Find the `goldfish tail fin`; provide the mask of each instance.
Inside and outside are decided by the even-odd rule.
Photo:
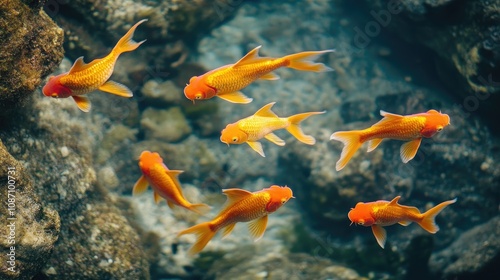
[[[446,207],[451,204],[455,203],[458,200],[455,198],[456,199],[446,201],[441,203],[422,214],[423,219],[419,222],[418,223],[421,227],[430,233],[435,233],[439,230],[439,226],[435,223],[435,217]]]
[[[196,203],[198,204],[192,204],[188,206],[188,209],[201,215],[206,215],[211,209],[211,207],[209,205],[201,203]]]
[[[138,48],[141,44],[145,42],[147,40],[144,40],[140,42],[135,42],[132,38],[137,27],[137,26],[146,21],[147,21],[147,19],[143,19],[132,26],[126,34],[120,39],[116,45],[113,50],[114,53],[118,55],[125,52],[129,52],[134,50]]]
[[[217,231],[213,231],[210,226],[210,222],[206,222],[194,226],[184,230],[180,232],[177,236],[178,237],[185,234],[196,234],[196,240],[192,247],[189,249],[188,254],[190,255],[194,255],[198,253],[203,250],[207,243],[213,238]]]
[[[320,72],[333,71],[333,69],[321,63],[313,61],[323,54],[332,52],[335,50],[324,50],[322,51],[309,51],[288,55],[282,58],[291,61],[287,67],[292,68],[298,70],[307,71]]]
[[[340,131],[332,134],[329,140],[336,140],[342,142],[344,145],[340,158],[336,164],[336,170],[339,171],[345,167],[352,157],[360,147],[362,144],[360,140],[360,135],[359,131]]]
[[[304,143],[310,145],[314,145],[316,141],[315,138],[309,135],[304,134],[300,126],[300,123],[309,117],[313,115],[322,114],[326,112],[324,111],[322,112],[311,112],[298,114],[288,117],[288,121],[290,122],[290,125],[286,128],[289,133],[292,134],[295,138]]]

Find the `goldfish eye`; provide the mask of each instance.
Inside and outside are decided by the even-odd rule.
[[[202,95],[203,94],[199,93],[195,95],[195,99],[199,100],[202,99]]]
[[[53,98],[57,98],[58,97],[57,93],[52,93],[51,97]]]
[[[238,137],[233,137],[232,140],[232,142],[237,142],[238,141]]]
[[[361,221],[356,224],[360,225],[364,225],[364,222],[361,222]]]
[[[282,205],[286,203],[287,201],[284,197],[282,200],[281,198],[281,203]]]
[[[441,132],[443,129],[443,127],[442,126],[438,126],[437,128],[437,132]]]

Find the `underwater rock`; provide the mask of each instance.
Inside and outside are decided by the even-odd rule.
[[[497,216],[482,224],[476,226],[460,235],[450,246],[443,250],[438,252],[431,257],[429,265],[433,273],[441,279],[472,279],[471,275],[474,275],[476,279],[487,279],[494,275],[498,275],[498,261],[500,258],[500,227],[500,217]]]
[[[0,271],[0,279],[32,279],[46,263],[51,256],[55,243],[58,239],[61,223],[58,213],[51,206],[43,205],[36,194],[35,185],[23,165],[9,154],[2,142],[0,140],[0,199],[3,205],[0,209],[0,233],[1,237],[0,242],[0,262],[2,263]]]
[[[27,105],[30,96],[41,83],[43,78],[54,70],[63,58],[63,32],[39,7],[46,1],[31,1],[9,0],[0,4],[0,119],[11,117],[10,113]]]
[[[184,97],[183,94],[182,89],[178,88],[172,81],[166,81],[160,83],[153,79],[146,82],[140,91],[143,95],[144,102],[149,105],[155,106],[163,106],[167,105],[180,104]]]
[[[463,102],[463,107],[472,107],[480,104],[494,113],[500,101],[498,94],[500,90],[500,27],[498,19],[500,15],[500,0],[469,1],[447,0],[438,1],[432,0],[400,0],[398,1],[365,1],[368,19],[363,26],[358,27],[357,38],[359,47],[366,47],[385,27],[410,43],[422,45],[434,51],[438,55],[432,59],[436,65],[437,72],[441,77],[441,81],[458,94],[463,99],[467,98],[469,103]],[[472,95],[477,98],[466,97]]]
[[[148,139],[155,139],[170,142],[177,142],[186,137],[191,133],[191,128],[183,113],[179,107],[173,107],[167,110],[148,108],[143,111],[141,118],[141,127],[145,132],[145,137]]]

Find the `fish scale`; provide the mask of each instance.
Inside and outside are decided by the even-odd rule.
[[[264,60],[261,62],[256,62],[246,65],[235,67],[230,66],[223,69],[219,68],[218,71],[213,70],[213,73],[209,74],[207,78],[207,84],[212,87],[216,88],[222,92],[232,92],[237,91],[247,86],[262,76],[288,64],[287,60],[283,59]]]
[[[284,128],[289,125],[287,118],[275,118],[255,116],[252,116],[242,120],[238,123],[238,127],[248,135],[248,141],[254,141],[258,140],[262,138],[266,135],[276,130]]]
[[[212,222],[214,230],[218,230],[230,224],[238,222],[247,222],[264,216],[268,214],[266,211],[266,206],[270,199],[270,194],[265,192],[255,193],[250,197],[237,202],[229,208],[222,211]]]
[[[426,119],[425,117],[408,117],[401,120],[387,120],[381,123],[380,122],[367,129],[363,130],[360,138],[362,142],[372,139],[377,138],[389,138],[398,140],[409,141],[414,139],[420,137],[420,131],[424,128]]]
[[[394,206],[387,205],[388,201],[382,203],[378,203],[382,205],[373,207],[373,215],[377,220],[377,224],[384,226],[395,224],[399,221],[404,219],[414,221],[418,221],[421,217],[420,212],[415,212],[415,210],[410,211],[410,210],[400,205]]]
[[[114,52],[113,55],[104,58],[100,61],[94,65],[82,71],[79,71],[75,73],[70,74],[60,79],[64,84],[72,88],[74,93],[78,94],[82,94],[87,93],[93,91],[106,82],[113,73],[114,66],[118,57]]]

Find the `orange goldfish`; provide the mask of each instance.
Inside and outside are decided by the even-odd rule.
[[[311,145],[315,144],[315,138],[309,135],[305,135],[299,125],[304,120],[313,115],[321,114],[326,112],[311,112],[294,115],[286,118],[279,118],[276,114],[270,110],[275,103],[275,101],[264,106],[251,116],[240,120],[235,123],[229,124],[222,130],[220,140],[228,145],[246,143],[255,151],[265,158],[261,143],[256,141],[264,138],[280,146],[284,146],[285,142],[272,132],[276,130],[284,128],[296,138],[300,141],[306,144]]]
[[[94,60],[86,65],[81,56],[77,59],[68,73],[64,73],[57,76],[51,76],[48,82],[42,89],[44,95],[48,97],[59,98],[65,98],[72,97],[76,103],[79,109],[85,112],[89,112],[91,107],[89,99],[84,94],[97,90],[99,90],[120,96],[129,98],[134,95],[127,87],[119,83],[108,80],[113,73],[115,64],[120,54],[132,51],[139,47],[146,40],[136,43],[132,38],[137,26],[148,20],[143,19],[130,28],[130,29],[118,42],[111,52],[103,58]]]
[[[180,232],[178,236],[186,234],[196,234],[197,238],[195,243],[188,252],[193,255],[201,251],[217,232],[222,229],[223,238],[230,234],[237,222],[249,222],[248,227],[251,235],[255,241],[259,240],[263,235],[267,227],[268,215],[274,212],[287,202],[293,195],[292,191],[288,186],[282,187],[275,185],[260,191],[251,192],[241,189],[224,189],[223,192],[228,197],[225,205],[218,215],[211,221],[202,223],[189,228]]]
[[[253,100],[239,91],[258,79],[271,80],[278,80],[279,76],[271,72],[282,67],[287,67],[299,70],[319,72],[331,71],[332,69],[321,63],[313,62],[317,57],[325,53],[333,52],[335,50],[311,51],[303,52],[289,55],[279,58],[259,57],[258,52],[261,46],[258,46],[249,52],[235,64],[226,65],[210,71],[200,76],[195,76],[190,79],[184,90],[185,96],[192,101],[204,99],[209,99],[216,96],[230,102],[246,104]]]
[[[420,145],[422,137],[430,138],[445,127],[450,124],[450,119],[448,115],[432,110],[422,113],[404,116],[390,113],[381,110],[380,113],[384,118],[370,127],[363,130],[345,131],[334,132],[329,139],[340,141],[344,144],[340,159],[336,162],[336,170],[339,171],[344,168],[355,153],[364,142],[369,141],[368,152],[372,151],[386,138],[405,141],[409,141],[401,146],[400,151],[400,155],[403,162],[406,163],[414,158]]]
[[[384,248],[386,240],[386,231],[381,227],[391,225],[398,223],[403,226],[407,226],[413,222],[417,223],[424,229],[432,234],[436,233],[439,229],[435,222],[435,217],[446,207],[451,204],[455,203],[457,199],[450,200],[443,202],[423,213],[421,213],[416,207],[400,205],[398,202],[401,196],[397,196],[391,201],[378,200],[378,201],[365,203],[361,202],[357,203],[355,207],[349,211],[348,216],[352,223],[365,226],[371,226],[374,235],[379,245]]]
[[[143,151],[140,156],[139,162],[139,166],[143,174],[136,183],[133,188],[133,195],[139,194],[145,191],[150,184],[153,189],[155,202],[158,203],[162,198],[166,200],[168,205],[171,209],[176,205],[195,212],[202,215],[210,210],[211,207],[205,204],[193,204],[186,200],[183,194],[180,183],[177,176],[184,171],[178,170],[170,170],[163,162],[163,160],[158,153],[152,153],[149,151]]]

